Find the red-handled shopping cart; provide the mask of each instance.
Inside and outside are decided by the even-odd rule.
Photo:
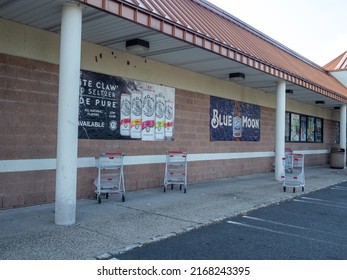
[[[282,176],[281,175],[282,181],[283,191],[285,192],[287,187],[292,187],[294,192],[297,187],[301,187],[303,192],[304,190],[305,184],[304,163],[304,156],[303,154],[299,154],[291,153],[290,155],[286,156],[283,160],[284,172]],[[292,168],[286,168],[289,164]]]
[[[110,194],[115,193],[121,194],[121,199],[123,203],[125,200],[125,189],[124,182],[123,165],[123,161],[124,153],[114,152],[112,153],[105,153],[101,154],[97,160],[98,176],[94,180],[94,184],[96,187],[95,191],[97,200],[100,205],[101,201],[101,196],[103,195],[108,199]]]
[[[168,151],[166,154],[166,164],[164,180],[164,192],[166,192],[168,184],[169,185],[171,185],[172,190],[174,185],[178,185],[180,186],[180,190],[184,189],[184,193],[186,193],[187,189],[187,154],[186,152],[176,151]]]

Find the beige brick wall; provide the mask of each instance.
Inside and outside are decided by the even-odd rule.
[[[58,77],[58,68],[56,65],[0,54],[0,105],[1,117],[0,128],[1,132],[0,143],[0,149],[1,159],[33,159],[51,157],[55,157],[56,143],[57,107]]]

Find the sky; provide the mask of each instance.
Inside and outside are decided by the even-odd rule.
[[[347,26],[346,22],[347,0],[207,0],[258,30],[274,39],[289,48],[319,65],[323,66],[347,50]]]

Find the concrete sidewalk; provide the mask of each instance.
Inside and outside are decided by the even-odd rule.
[[[103,198],[101,204],[97,204],[96,200],[78,200],[77,205],[77,220],[74,226],[58,226],[54,224],[54,204],[44,205],[0,211],[0,259],[32,259],[48,260],[89,259],[109,259],[118,253],[145,244],[182,233],[244,213],[320,189],[347,181],[347,169],[332,169],[327,166],[318,166],[305,169],[306,180],[305,193],[298,188],[294,194],[291,187],[284,193],[280,183],[274,180],[274,173],[261,174],[224,179],[188,185],[188,190],[186,194],[176,189],[163,192],[162,188],[141,191],[126,194],[126,201],[121,203],[119,194],[112,196],[107,200]]]

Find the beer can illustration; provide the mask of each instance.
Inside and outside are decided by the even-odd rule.
[[[130,133],[130,137],[134,139],[141,139],[142,123],[142,93],[139,91],[132,91],[131,94],[131,114]]]
[[[242,122],[241,115],[240,101],[235,101],[235,106],[233,116],[233,140],[240,141],[242,134],[242,125],[241,120]]]
[[[164,140],[164,136],[165,136],[164,132],[165,122],[165,99],[163,95],[163,94],[160,93],[156,95],[155,100],[155,139],[158,140]]]
[[[130,136],[131,115],[131,98],[130,94],[126,93],[122,93],[121,96],[121,103],[120,122],[120,134],[123,136]]]
[[[166,139],[171,139],[173,136],[173,128],[174,122],[173,124],[174,118],[174,104],[171,98],[170,98],[166,100],[165,105],[165,122],[164,126],[165,126],[164,134]]]
[[[149,83],[143,90],[142,95],[142,140],[155,140],[155,92],[153,88]]]

